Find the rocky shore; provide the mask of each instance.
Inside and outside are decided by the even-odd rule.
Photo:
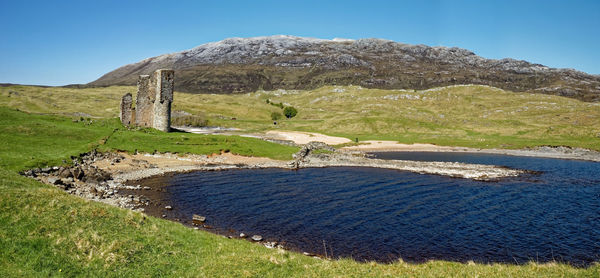
[[[297,169],[301,168],[346,166],[357,167],[374,167],[409,171],[424,174],[431,174],[485,181],[493,181],[501,178],[519,176],[527,171],[497,166],[446,162],[428,162],[397,160],[385,160],[369,158],[366,153],[358,151],[339,151],[326,144],[319,142],[311,142],[304,145],[291,161],[281,161],[257,157],[244,157],[227,153],[208,155],[149,154],[101,153],[94,151],[72,158],[72,166],[59,166],[31,169],[21,174],[62,189],[71,194],[116,206],[141,211],[148,204],[148,200],[144,195],[144,190],[149,190],[138,185],[134,186],[125,183],[149,177],[178,172],[227,170],[228,169],[276,168]]]
[[[345,166],[358,167],[371,167],[392,169],[415,172],[422,174],[431,174],[485,181],[493,181],[501,178],[517,176],[526,172],[526,171],[491,165],[471,164],[452,162],[431,162],[400,160],[386,160],[370,158],[361,152],[337,152],[332,148],[320,142],[312,142],[307,144],[296,154],[291,166],[297,168],[320,167]],[[324,153],[310,154],[316,150],[324,150],[329,151]]]
[[[117,152],[101,153],[94,151],[73,157],[71,166],[59,166],[30,169],[21,174],[62,189],[69,193],[83,198],[137,211],[183,223],[192,226],[196,229],[203,229],[218,233],[220,232],[205,224],[206,216],[194,215],[193,219],[182,219],[171,212],[178,210],[159,202],[165,191],[165,184],[149,186],[137,181],[145,178],[173,173],[193,171],[211,171],[233,169],[276,168],[297,169],[301,168],[342,166],[373,167],[402,170],[425,174],[445,175],[450,177],[489,181],[521,175],[527,171],[496,166],[443,162],[426,162],[395,160],[384,160],[369,158],[368,154],[358,151],[339,151],[324,143],[318,142],[310,142],[302,146],[291,161],[281,161],[257,157],[246,157],[225,153],[209,155],[181,155],[168,153],[158,154],[132,154]],[[276,242],[264,241],[260,235],[247,236],[241,233],[239,237],[258,242],[269,248],[285,248]],[[237,237],[223,232],[224,236]]]
[[[404,144],[393,141],[370,140],[372,141],[364,141],[359,145],[343,147],[343,150],[353,151],[376,152],[447,152],[470,153],[496,154],[516,156],[565,159],[600,162],[600,152],[592,150],[580,148],[574,148],[566,146],[540,146],[522,149],[485,149],[462,147],[439,146],[430,144]]]

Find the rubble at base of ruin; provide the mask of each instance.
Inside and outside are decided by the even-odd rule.
[[[133,101],[130,93],[125,94],[121,101],[121,111],[120,118],[123,125],[130,126],[150,127],[167,132],[170,130],[170,124],[171,104],[173,100],[174,76],[174,71],[167,69],[160,69],[155,71],[152,75],[140,75],[138,80],[137,87],[136,107],[132,108]]]

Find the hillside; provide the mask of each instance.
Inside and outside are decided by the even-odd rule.
[[[241,128],[246,132],[262,132],[274,129],[316,132],[362,140],[394,140],[406,143],[431,143],[440,145],[488,148],[518,148],[543,145],[563,145],[600,150],[600,103],[589,103],[564,97],[526,93],[517,93],[480,85],[467,85],[435,88],[426,90],[391,90],[369,89],[358,86],[327,86],[312,90],[275,90],[233,95],[221,94],[193,94],[176,92],[173,107],[174,114],[189,114],[208,120],[209,125]],[[80,89],[68,88],[45,88],[29,86],[0,87],[0,103],[29,112],[56,114],[79,117],[117,117],[119,100],[127,92],[135,93],[136,88],[131,86]],[[275,103],[282,103],[296,107],[300,113],[291,120],[280,120],[275,127],[270,116],[272,112],[281,112],[280,108],[266,103],[267,99]]]
[[[366,88],[393,89],[421,89],[460,84],[477,84],[488,85],[512,91],[550,94],[570,97],[585,101],[600,101],[600,77],[568,69],[556,69],[523,61],[511,59],[496,60],[483,58],[466,49],[405,44],[381,39],[365,39],[353,40],[339,39],[329,40],[288,36],[271,36],[250,38],[233,38],[201,45],[192,49],[145,59],[139,62],[123,66],[88,84],[90,86],[135,85],[138,75],[150,73],[159,68],[173,68],[176,72],[176,89],[183,92],[224,94],[253,92],[259,89],[269,90],[278,89],[313,89],[327,85],[359,85]]]

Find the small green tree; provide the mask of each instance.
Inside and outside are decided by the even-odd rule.
[[[271,115],[271,119],[275,121],[280,119],[282,116],[282,114],[278,112],[272,112]]]
[[[294,107],[288,106],[289,107],[285,107],[283,111],[284,114],[288,119],[292,118],[297,115],[297,111]]]

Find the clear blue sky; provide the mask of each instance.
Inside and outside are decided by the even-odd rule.
[[[191,48],[204,43],[231,37],[247,37],[282,34],[323,38],[382,38],[406,43],[439,46],[455,46],[468,49],[485,58],[517,58],[554,67],[572,68],[594,74],[600,74],[600,1],[540,1],[487,0],[473,1],[403,1],[354,0],[336,1],[151,1],[59,1],[0,0],[0,83],[59,85],[89,82],[120,66],[149,57]]]

